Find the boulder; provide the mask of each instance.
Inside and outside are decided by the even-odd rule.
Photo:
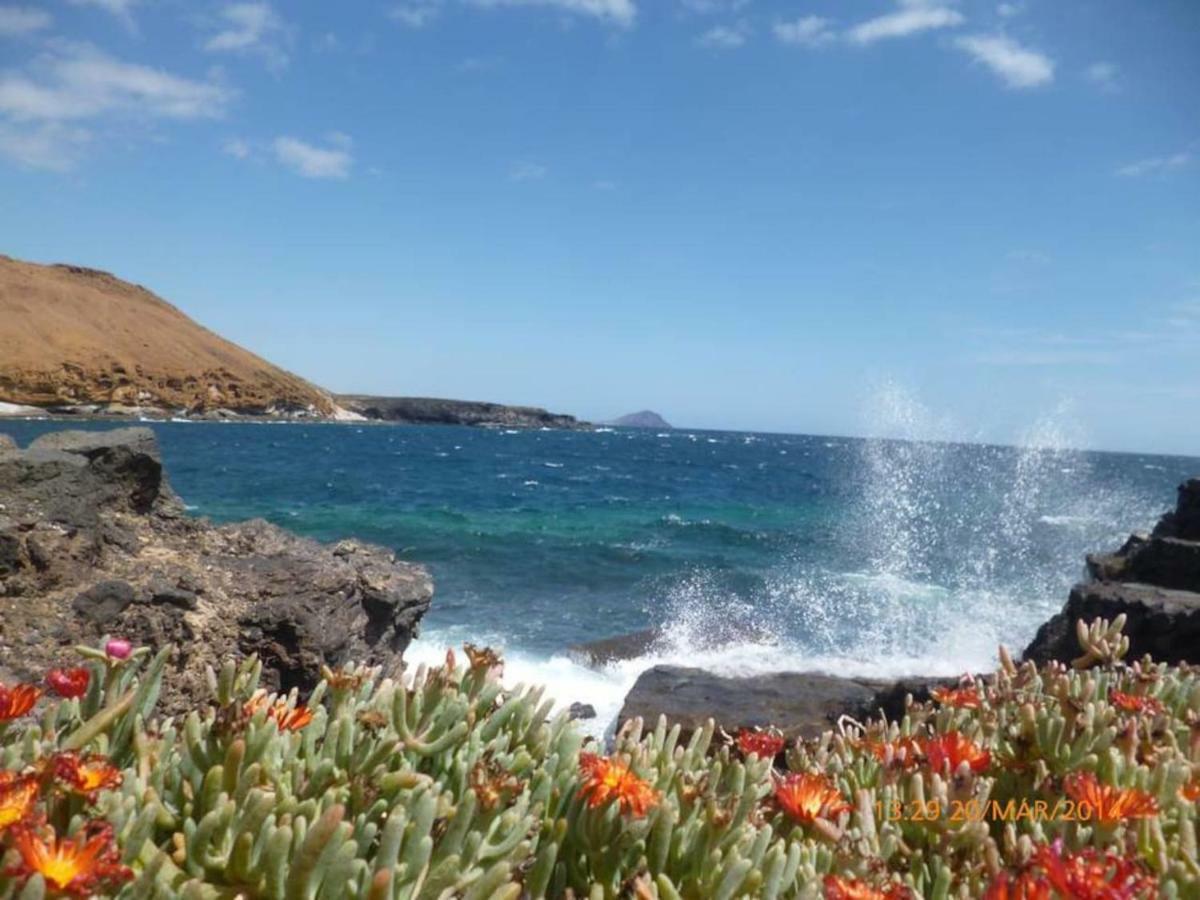
[[[1179,487],[1176,510],[1166,514],[1160,521],[1154,531],[1155,537],[1171,537],[1200,542],[1200,478],[1192,478]]]
[[[56,433],[39,438],[28,449],[0,454],[0,611],[0,669],[38,680],[50,666],[61,665],[71,645],[117,634],[154,648],[172,643],[178,650],[163,698],[168,711],[178,711],[206,690],[205,670],[219,667],[226,657],[257,653],[264,660],[264,680],[270,687],[312,689],[324,664],[335,667],[352,660],[381,666],[391,675],[399,672],[405,651],[432,599],[433,585],[424,568],[398,561],[390,551],[351,540],[327,547],[262,521],[219,526],[185,515],[167,480],[152,430],[138,428],[109,431]]]
[[[1088,622],[1098,618],[1112,619],[1121,614],[1128,616],[1124,631],[1131,641],[1127,659],[1134,660],[1148,653],[1154,660],[1170,663],[1200,663],[1200,593],[1174,590],[1146,584],[1114,582],[1097,582],[1075,586],[1063,611],[1043,624],[1022,656],[1041,664],[1054,660],[1068,663],[1081,654],[1075,632],[1077,620]]]
[[[741,728],[775,726],[787,737],[811,739],[833,728],[843,714],[859,720],[882,713],[896,719],[903,715],[907,693],[924,700],[931,685],[955,683],[955,679],[915,679],[903,682],[849,678],[814,672],[790,672],[741,677],[720,676],[700,669],[660,665],[643,672],[631,690],[618,717],[618,726],[636,717],[651,725],[663,714],[671,724],[678,724],[686,737],[710,718],[731,735]]]

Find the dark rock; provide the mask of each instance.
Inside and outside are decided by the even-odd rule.
[[[335,398],[339,405],[368,419],[411,424],[437,424],[493,427],[574,429],[588,425],[569,415],[552,413],[540,408],[504,405],[498,403],[410,397],[382,397],[358,395],[342,395]]]
[[[1179,487],[1176,510],[1168,513],[1161,519],[1154,531],[1154,537],[1171,537],[1200,542],[1200,478],[1192,478]]]
[[[594,707],[590,704],[576,702],[571,704],[568,710],[568,715],[571,720],[588,720],[596,718],[597,713]]]
[[[351,541],[328,547],[260,521],[219,527],[184,515],[164,476],[152,432],[143,428],[43,437],[27,450],[0,454],[0,492],[5,508],[0,533],[0,667],[34,679],[61,660],[62,646],[117,634],[152,647],[175,644],[174,671],[165,684],[164,704],[168,713],[180,710],[206,690],[206,669],[219,668],[226,656],[261,653],[267,686],[309,689],[316,683],[322,665],[336,666],[350,660],[381,666],[390,675],[399,673],[403,654],[432,600],[432,583],[425,569],[398,561],[389,550]]]
[[[1200,593],[1173,590],[1150,585],[1116,582],[1098,582],[1078,585],[1073,589],[1064,610],[1042,625],[1022,656],[1041,664],[1054,660],[1067,663],[1082,654],[1075,635],[1077,620],[1089,622],[1099,618],[1112,619],[1121,614],[1128,616],[1124,631],[1131,641],[1127,659],[1134,660],[1148,653],[1154,660],[1170,663],[1200,663]]]
[[[581,665],[592,667],[600,667],[615,661],[638,658],[646,655],[661,637],[661,632],[657,629],[646,629],[640,631],[573,645],[568,648],[568,655]]]
[[[605,423],[605,424],[623,427],[667,430],[673,428],[662,416],[655,412],[648,410],[644,410],[615,418]]]
[[[77,613],[102,626],[106,626],[114,622],[127,607],[135,601],[136,595],[133,587],[126,582],[118,580],[107,580],[96,584],[79,594],[71,605]]]
[[[781,673],[742,677],[725,677],[694,668],[656,666],[642,673],[631,690],[618,717],[618,725],[638,716],[651,726],[663,714],[671,724],[679,724],[686,736],[712,718],[730,734],[742,728],[775,726],[789,738],[814,738],[835,727],[838,719],[844,714],[860,721],[884,711],[893,719],[903,715],[906,692],[927,690],[931,684],[952,683],[954,679],[920,680],[898,683],[879,680],[844,678],[815,672]]]

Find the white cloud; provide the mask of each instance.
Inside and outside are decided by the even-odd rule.
[[[1126,177],[1138,177],[1150,175],[1163,175],[1182,168],[1190,164],[1193,158],[1189,152],[1179,152],[1172,155],[1148,158],[1124,165],[1116,170],[1116,174]]]
[[[125,24],[132,29],[133,23],[132,11],[138,0],[69,0],[73,5],[82,6],[92,6],[102,10],[121,20]]]
[[[750,0],[681,0],[681,4],[686,12],[695,14],[708,15],[723,13],[736,13],[749,5]]]
[[[248,141],[241,138],[230,138],[223,142],[222,147],[222,152],[239,160],[245,160],[251,156],[252,149]]]
[[[1054,81],[1054,62],[1043,54],[1023,47],[1005,35],[970,35],[956,39],[956,45],[995,73],[1010,87],[1020,89],[1037,87]]]
[[[332,146],[321,147],[290,136],[279,136],[272,142],[272,148],[277,161],[301,176],[311,178],[332,178],[343,179],[348,177],[353,163],[353,158],[349,150],[349,139],[341,135],[342,140],[331,141]]]
[[[392,7],[388,12],[389,17],[410,28],[418,29],[427,26],[440,14],[442,6],[442,0],[406,0]]]
[[[32,8],[13,6],[0,6],[0,37],[26,35],[49,27],[53,21],[51,15],[43,10]]]
[[[471,0],[475,5],[485,7],[520,6],[541,6],[559,9],[566,12],[590,16],[626,27],[631,26],[636,18],[636,7],[633,0]]]
[[[115,59],[89,46],[58,42],[24,69],[0,70],[0,153],[26,166],[60,170],[74,166],[93,137],[80,123],[93,119],[110,131],[124,123],[157,119],[190,120],[220,117],[234,97],[231,91],[217,83],[189,80],[158,69]]]
[[[516,164],[510,169],[509,180],[515,182],[522,182],[540,180],[544,178],[548,173],[548,169],[543,165],[532,162],[522,162]]]
[[[1023,10],[1023,5],[1017,3],[1007,2],[1002,2],[997,7],[996,11],[999,16],[1005,18],[1011,18],[1020,14]]]
[[[709,29],[697,38],[697,44],[706,47],[720,49],[733,49],[743,46],[748,38],[748,30],[741,24],[733,26],[715,26]]]
[[[962,24],[965,20],[962,14],[948,6],[927,0],[900,0],[899,8],[894,11],[863,22],[848,31],[847,36],[852,43],[867,45],[883,39],[904,37],[930,30],[952,27]]]
[[[830,28],[830,20],[816,15],[810,15],[788,22],[778,22],[773,27],[773,31],[777,39],[784,43],[793,45],[813,47],[828,43],[835,39],[834,34]]]
[[[1086,79],[1103,90],[1114,91],[1119,87],[1119,68],[1111,62],[1099,61],[1088,66],[1083,72]]]
[[[225,5],[220,11],[221,29],[204,43],[204,49],[211,52],[228,52],[259,55],[264,58],[270,67],[279,68],[287,65],[288,55],[284,46],[290,42],[290,32],[284,22],[267,2],[238,2]]]

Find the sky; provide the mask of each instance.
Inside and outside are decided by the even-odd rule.
[[[1196,0],[840,0],[358,0],[352,3],[165,0],[0,0],[0,251],[19,258],[93,265],[149,287],[213,330],[332,390],[532,403],[597,421],[647,407],[684,426],[830,434],[886,434],[988,441],[1060,441],[1101,448],[1200,455],[1200,11]]]

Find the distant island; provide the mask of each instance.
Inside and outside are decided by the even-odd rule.
[[[37,415],[234,420],[239,419],[299,419],[460,425],[517,428],[587,428],[575,417],[538,408],[495,403],[426,398],[337,395],[275,365],[207,329],[149,290],[103,271],[72,265],[41,265],[0,255],[0,417]]]
[[[672,429],[671,425],[657,413],[649,410],[645,410],[628,414],[607,422],[604,424],[622,427],[664,429]]]

